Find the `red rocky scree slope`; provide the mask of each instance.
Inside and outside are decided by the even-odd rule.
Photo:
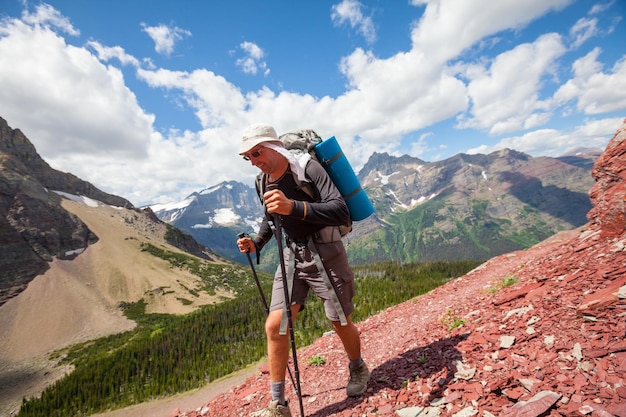
[[[429,293],[389,309],[358,324],[363,340],[363,355],[373,373],[366,394],[356,398],[346,398],[347,362],[336,334],[322,337],[311,346],[298,351],[305,414],[311,417],[340,416],[456,416],[493,416],[514,417],[559,416],[626,417],[626,165],[626,128],[624,124],[611,141],[591,172],[597,182],[590,192],[593,208],[588,215],[589,225],[574,231],[563,232],[530,249],[493,258],[474,271]],[[262,371],[195,411],[172,411],[169,416],[246,416],[268,405],[268,372]],[[308,365],[309,357],[321,355],[328,360],[323,366]],[[297,396],[289,392],[293,416],[299,415]],[[514,285],[499,289],[498,284],[505,278],[518,280]],[[449,332],[448,323],[464,323]]]

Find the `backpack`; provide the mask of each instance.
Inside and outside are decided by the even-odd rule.
[[[300,165],[304,168],[306,174],[306,165],[310,159],[316,159],[325,169],[328,167],[317,158],[314,147],[322,141],[321,137],[314,131],[310,129],[301,129],[278,136],[284,147],[294,154]],[[296,175],[292,173],[294,179],[299,189],[303,191],[313,199],[313,201],[319,202],[320,198],[319,193],[312,181],[302,181],[298,179]],[[256,178],[256,189],[263,204],[262,196],[264,192],[263,186],[264,182],[264,174],[260,173]],[[340,236],[344,236],[352,230],[352,219],[350,219],[346,225],[339,226]]]

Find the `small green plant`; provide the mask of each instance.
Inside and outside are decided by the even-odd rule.
[[[325,363],[326,365],[327,360],[325,357],[318,355],[313,355],[313,356],[309,358],[308,364],[311,366],[323,366]]]
[[[425,355],[421,355],[418,359],[418,363],[422,364],[426,364],[424,363],[428,362],[428,357]]]
[[[494,293],[506,287],[512,286],[513,285],[518,282],[518,280],[515,276],[508,274],[507,275],[490,287],[487,291],[489,293]]]
[[[458,317],[454,311],[450,309],[447,309],[444,317],[439,318],[439,321],[445,326],[446,326],[449,332],[458,327],[462,326],[465,322],[465,320]]]
[[[515,277],[511,275],[507,275],[502,279],[502,283],[503,287],[507,287],[513,285],[518,282],[518,279]]]

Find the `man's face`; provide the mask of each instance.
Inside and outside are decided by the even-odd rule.
[[[242,156],[246,160],[250,160],[251,164],[257,167],[265,173],[271,172],[272,161],[271,154],[271,150],[262,146],[256,146]]]

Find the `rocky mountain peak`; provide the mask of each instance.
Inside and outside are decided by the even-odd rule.
[[[390,155],[386,152],[380,153],[374,152],[360,171],[359,176],[360,179],[367,178],[372,172],[376,171],[388,175],[398,170],[398,167],[408,166],[417,167],[426,163],[418,158],[407,155],[395,156]]]
[[[512,149],[507,148],[493,152],[493,155],[497,157],[505,157],[503,158],[509,157],[517,159],[526,159],[530,156],[529,155],[523,152]]]
[[[10,155],[12,155],[21,160],[30,160],[40,158],[33,145],[19,129],[11,129],[6,120],[0,117],[0,139],[0,152]]]

